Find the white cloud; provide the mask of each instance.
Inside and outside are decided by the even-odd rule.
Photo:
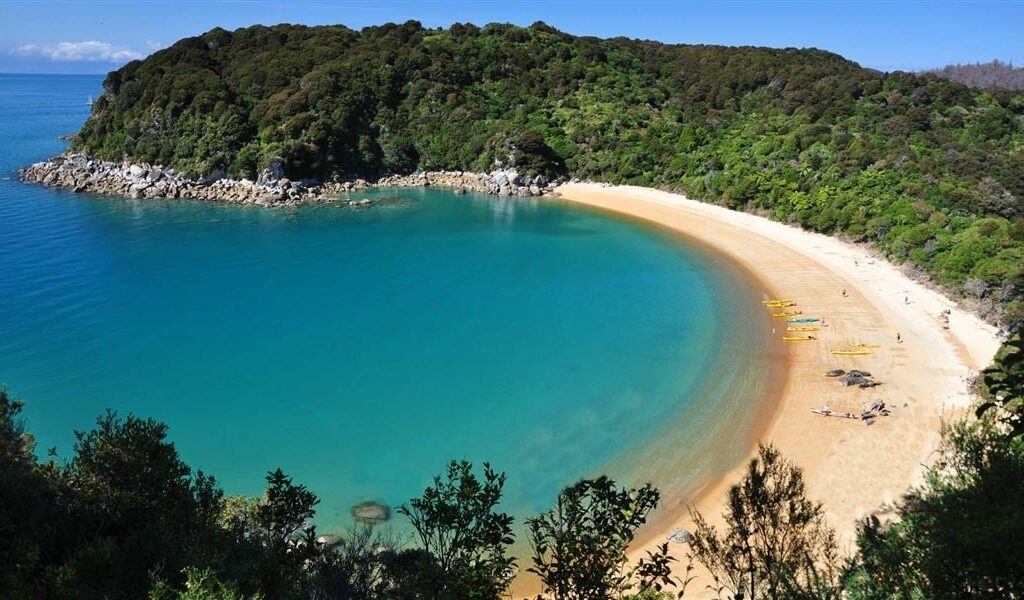
[[[84,61],[125,62],[131,60],[143,58],[143,54],[126,47],[116,46],[106,42],[92,40],[79,42],[62,42],[54,44],[25,44],[15,47],[12,53],[23,56],[38,56],[61,62]]]

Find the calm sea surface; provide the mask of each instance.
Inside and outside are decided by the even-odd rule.
[[[83,196],[20,183],[14,170],[62,151],[57,135],[75,132],[88,114],[87,98],[101,90],[99,77],[0,76],[0,381],[27,404],[26,417],[42,452],[54,445],[65,459],[72,449],[73,430],[89,428],[107,408],[165,421],[184,460],[215,475],[229,494],[259,494],[266,471],[280,466],[323,498],[318,519],[323,530],[345,526],[352,505],[371,499],[395,506],[418,494],[452,457],[489,462],[509,475],[506,509],[521,516],[547,508],[560,487],[582,476],[606,472],[627,481],[652,480],[666,490],[670,506],[686,501],[683,493],[734,464],[747,450],[769,368],[761,344],[766,324],[750,289],[727,264],[654,228],[554,202],[457,195],[435,190],[381,191],[390,201],[362,210],[328,207],[273,209]]]

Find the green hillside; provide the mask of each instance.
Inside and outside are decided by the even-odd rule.
[[[354,31],[344,27],[260,26],[230,32],[216,29],[129,64],[107,76],[104,92],[75,142],[75,148],[111,160],[130,158],[169,165],[194,175],[223,170],[235,177],[252,177],[273,158],[282,158],[287,176],[332,179],[438,169],[483,170],[512,165],[522,171],[676,189],[695,197],[873,244],[970,299],[986,316],[1004,323],[1021,319],[1024,284],[1024,93],[978,91],[928,75],[874,72],[831,53],[815,50],[679,45],[634,40],[573,37],[541,23],[529,27],[456,25],[445,31],[410,22]]]

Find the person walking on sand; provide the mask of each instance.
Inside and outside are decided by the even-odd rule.
[[[896,342],[898,343],[902,343],[902,338],[900,333],[898,332],[897,331],[896,338]]]
[[[842,290],[842,295],[843,297],[847,297],[848,295],[847,290],[848,289],[844,288]]]

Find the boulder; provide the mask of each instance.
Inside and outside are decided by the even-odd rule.
[[[131,165],[129,168],[129,173],[131,177],[136,178],[143,178],[146,174],[146,170],[139,165]]]
[[[691,542],[693,538],[692,534],[684,529],[680,528],[673,528],[665,538],[670,542],[678,544],[687,544]]]
[[[261,172],[256,181],[257,184],[266,186],[275,185],[277,181],[284,177],[283,159],[279,158],[274,158],[269,163]]]
[[[340,536],[332,534],[325,534],[317,537],[316,539],[317,543],[326,548],[332,548],[341,544],[343,540]]]
[[[215,169],[205,176],[201,178],[200,183],[205,185],[209,185],[219,181],[225,178],[226,172],[222,169]]]
[[[390,508],[381,503],[373,501],[367,501],[356,505],[352,509],[352,516],[358,521],[369,524],[374,524],[384,522],[390,519]]]

